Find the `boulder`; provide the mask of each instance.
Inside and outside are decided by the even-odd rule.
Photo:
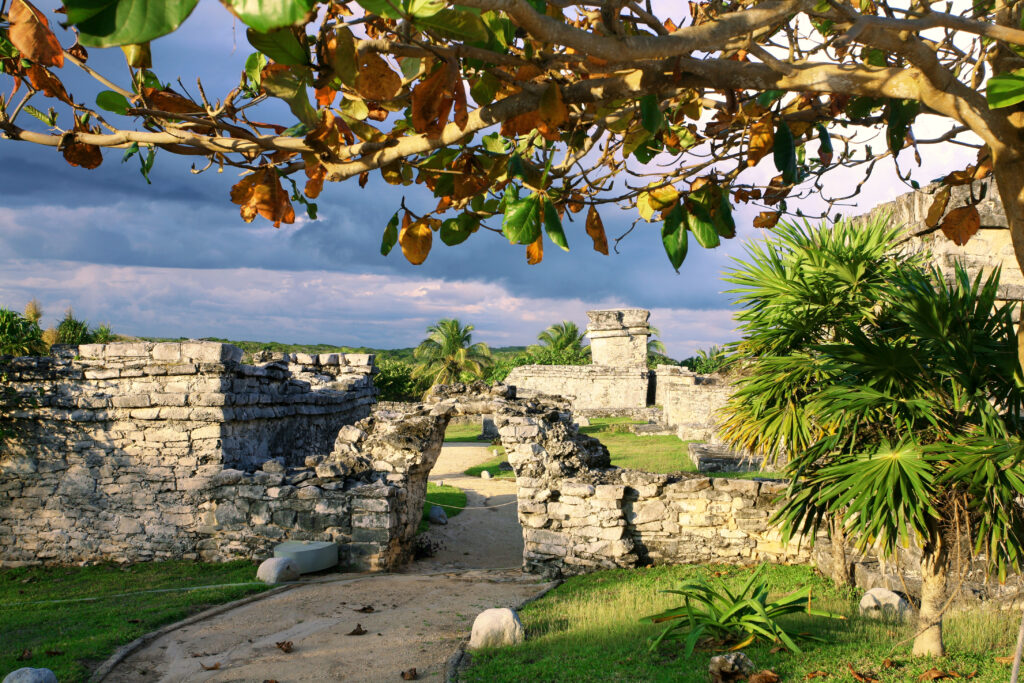
[[[911,613],[911,605],[902,595],[886,588],[876,587],[866,592],[859,604],[860,615],[872,618],[884,618],[900,620],[905,620]]]
[[[439,525],[446,525],[448,521],[447,515],[442,507],[435,505],[433,505],[430,509],[428,516],[429,522]]]
[[[275,557],[263,561],[259,567],[257,573],[257,579],[266,583],[271,584],[297,580],[301,574],[299,565],[294,559],[282,557]]]
[[[501,471],[513,471],[513,467],[508,461],[503,461],[498,464],[498,469]]]
[[[58,679],[50,669],[42,668],[23,667],[12,672],[5,676],[2,683],[58,683]]]
[[[481,612],[476,618],[473,624],[469,646],[470,650],[486,647],[500,647],[521,643],[525,637],[525,631],[515,610],[508,608],[493,608]]]
[[[486,470],[482,470],[480,476],[484,479],[491,479],[493,475],[492,475],[490,471]]]
[[[709,664],[709,674],[711,683],[727,683],[733,681],[744,680],[753,673],[755,668],[753,663],[748,656],[741,652],[733,652],[728,654],[711,657]]]

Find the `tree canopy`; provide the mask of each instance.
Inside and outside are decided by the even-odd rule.
[[[383,230],[381,251],[386,254],[397,244],[412,264],[424,262],[437,236],[451,247],[483,229],[501,233],[535,264],[543,258],[543,233],[562,250],[583,241],[606,254],[610,246],[600,212],[611,205],[636,209],[638,221],[660,223],[665,253],[678,270],[692,240],[708,249],[735,235],[734,207],[745,202],[762,206],[753,225],[770,229],[788,211],[793,198],[821,192],[828,207],[858,192],[861,184],[848,180],[851,169],[868,173],[886,159],[911,186],[909,165],[930,144],[976,147],[977,162],[944,177],[928,223],[962,244],[980,227],[974,196],[963,206],[949,206],[948,186],[996,175],[1019,255],[1024,255],[1024,117],[1024,37],[1018,3],[984,0],[935,8],[928,2],[895,3],[884,0],[717,0],[673,3],[633,0],[459,0],[355,0],[347,2],[221,0],[244,25],[253,51],[231,92],[209,94],[200,82],[186,91],[189,74],[174,74],[174,64],[153,64],[148,44],[185,23],[197,1],[66,0],[60,22],[52,22],[27,0],[3,0],[0,4],[0,65],[16,86],[0,97],[0,132],[5,138],[56,148],[71,165],[91,169],[103,163],[102,148],[119,148],[141,159],[141,171],[148,175],[158,152],[207,158],[209,167],[235,166],[249,171],[229,194],[246,222],[262,215],[276,226],[294,221],[297,201],[313,216],[324,183],[366,179],[375,172],[394,185],[424,184],[436,196],[437,205],[402,206]],[[82,69],[108,87],[91,102],[76,100],[62,82],[63,69]],[[97,73],[88,63],[88,49],[121,46],[130,76]],[[920,116],[943,116],[947,129],[926,139],[914,133]],[[292,115],[279,120],[264,105],[274,99],[286,102]],[[824,179],[837,170],[844,173],[838,194],[830,195]],[[565,228],[577,213],[588,238]],[[869,144],[881,132],[885,143]]]

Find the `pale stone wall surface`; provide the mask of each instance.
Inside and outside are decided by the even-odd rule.
[[[109,560],[121,561],[231,554],[199,543],[201,537],[214,535],[238,516],[228,507],[217,516],[215,507],[234,471],[252,487],[279,485],[277,473],[254,471],[269,460],[281,467],[300,465],[308,455],[330,452],[339,429],[369,414],[376,392],[372,384],[373,357],[363,354],[290,357],[261,366],[240,365],[241,351],[231,345],[203,342],[127,343],[70,347],[44,358],[2,358],[0,368],[20,395],[33,400],[8,416],[17,430],[0,448],[0,565]],[[288,503],[297,514],[277,517],[272,536],[298,538],[316,531],[315,525],[298,515],[302,505]]]
[[[649,311],[642,309],[611,309],[587,311],[589,322],[586,333],[590,340],[593,364],[620,367],[646,366],[647,352],[647,344],[650,334],[650,329],[648,323]]]
[[[616,367],[600,365],[561,366],[541,365],[515,367],[506,379],[507,383],[513,385],[523,396],[532,394],[560,396],[570,401],[574,409],[599,411],[603,409],[643,408],[647,405],[648,373],[646,367]]]
[[[687,371],[680,367],[660,365],[656,369],[657,381],[657,402],[663,407],[665,423],[674,428],[680,439],[687,440],[714,441],[718,422],[717,412],[724,405],[732,391],[732,384],[717,375],[700,375]]]

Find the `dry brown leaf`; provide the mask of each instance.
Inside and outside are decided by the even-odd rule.
[[[49,27],[48,21],[40,10],[26,0],[14,0],[8,14],[10,25],[8,35],[9,39],[25,59],[40,65],[62,67],[64,63],[64,54],[59,42]]]
[[[930,681],[954,678],[959,678],[959,675],[954,672],[943,671],[936,668],[931,668],[918,676],[917,681]]]
[[[360,613],[373,613],[375,610],[372,605],[367,605],[358,609],[353,610]],[[406,216],[407,219],[411,220],[411,218],[407,213]],[[403,229],[405,226],[403,224]]]
[[[391,69],[386,60],[375,53],[368,52],[361,55],[361,61],[355,83],[355,89],[366,99],[378,101],[390,100],[397,96],[401,89],[401,77]]]
[[[327,85],[317,88],[314,92],[318,105],[322,107],[328,107],[332,105],[337,93],[335,89]]]
[[[85,47],[83,46],[77,41],[66,51],[72,56],[84,63],[88,61],[88,53]]]
[[[569,112],[562,95],[560,86],[556,83],[550,83],[540,99],[538,111],[543,126],[537,126],[542,134],[556,133],[558,128],[569,120]]]
[[[789,194],[792,189],[792,185],[786,185],[781,174],[772,179],[763,194],[762,198],[765,204],[771,206],[779,203]]]
[[[585,226],[587,234],[592,238],[594,250],[604,255],[608,255],[608,244],[606,234],[601,217],[595,207],[591,206],[588,212]]]
[[[894,668],[898,665],[895,661],[888,657],[883,660],[881,667],[884,669]]]
[[[350,632],[345,635],[352,636],[359,636],[363,635],[367,633],[366,629],[362,628],[361,624],[357,624],[356,628]],[[403,253],[404,251],[404,244],[403,246]],[[429,227],[428,229],[428,235],[429,233]],[[401,236],[399,239],[401,240]]]
[[[274,227],[280,227],[281,223],[294,224],[295,214],[287,193],[283,188],[275,169],[271,167],[264,167],[247,176],[231,188],[231,201],[241,206],[240,215],[247,222],[252,222],[256,215],[260,215],[274,223]]]
[[[781,218],[781,212],[764,211],[754,218],[753,222],[753,226],[757,228],[762,228],[769,229],[774,228]]]
[[[425,261],[430,251],[432,243],[432,232],[429,224],[423,220],[413,222],[408,212],[403,220],[403,225],[399,234],[398,241],[407,260],[414,265],[420,265]],[[348,635],[361,635],[367,632],[357,625],[356,629]]]
[[[212,670],[219,670],[222,665],[218,662],[211,665],[207,665],[200,662],[200,664],[203,670],[211,671]]]
[[[64,158],[71,165],[93,170],[102,164],[103,159],[101,151],[98,146],[79,141],[76,133],[90,132],[88,128],[81,124],[80,120],[76,119],[74,133],[66,134],[62,142],[61,150]]]
[[[543,237],[541,234],[534,242],[527,246],[526,251],[527,263],[530,265],[535,265],[541,262],[543,258]]]
[[[455,74],[445,63],[428,77],[420,81],[412,91],[411,98],[411,119],[414,130],[432,137],[438,137],[447,123],[454,101]]]
[[[311,199],[317,198],[322,191],[327,168],[319,163],[313,165],[306,163],[305,170],[308,179],[304,189],[304,194]]]
[[[966,244],[973,235],[977,233],[980,228],[980,216],[976,206],[968,206],[955,209],[949,212],[941,223],[940,228],[945,236],[959,246]]]
[[[461,130],[465,130],[468,125],[468,108],[464,82],[463,81],[457,70],[455,70],[454,95],[455,104],[454,105],[454,121]]]
[[[950,187],[945,186],[936,193],[927,213],[925,221],[927,227],[932,228],[936,227],[941,220],[949,201],[951,192]]]
[[[45,96],[56,98],[69,105],[74,105],[61,81],[47,69],[39,64],[33,63],[26,70],[26,76],[33,86],[38,90],[42,91]]]
[[[832,676],[829,672],[821,670],[817,670],[809,673],[805,676],[805,680],[809,680],[819,678],[826,678]]]
[[[573,213],[579,213],[585,206],[583,201],[584,199],[583,195],[577,191],[573,191],[566,202],[566,208]]]
[[[153,109],[171,113],[190,114],[200,114],[204,112],[202,107],[189,99],[170,90],[160,90],[149,87],[143,87],[141,94]]]
[[[774,138],[773,120],[770,113],[752,123],[750,127],[747,163],[748,167],[754,166],[764,157],[773,150]]]
[[[1014,658],[1013,656],[1002,656],[998,657],[995,657],[994,660],[997,663],[1009,665],[1012,665]]]
[[[973,180],[980,180],[992,174],[993,170],[993,163],[989,147],[985,145],[979,152],[978,163],[973,176]]]
[[[275,645],[276,647],[286,653],[290,653],[293,649],[293,641],[282,641],[280,642],[276,642]]]
[[[472,156],[467,156],[460,169],[460,174],[455,176],[453,183],[453,192],[451,198],[455,201],[475,196],[490,187],[491,183],[483,171],[479,169]]]
[[[15,657],[15,661],[25,661],[31,658],[33,653],[31,649],[25,648],[19,655]]]
[[[536,65],[531,63],[518,68],[514,76],[514,80],[519,81],[531,81],[543,75],[543,71]]]
[[[858,672],[853,668],[852,664],[848,663],[847,667],[854,679],[862,683],[880,683],[878,679],[871,676],[871,675]]]
[[[764,670],[751,675],[748,679],[748,683],[777,683],[780,679],[779,675],[769,670]]]
[[[401,672],[401,676],[403,680],[417,680],[418,676],[417,671],[415,667],[406,670]]]

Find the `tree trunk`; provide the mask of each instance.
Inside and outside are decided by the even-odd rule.
[[[830,575],[833,582],[838,586],[848,586],[852,584],[846,549],[846,536],[841,517],[833,517],[830,522],[831,530],[831,560]]]
[[[938,657],[944,656],[944,648],[942,638],[942,611],[946,596],[948,565],[947,549],[940,530],[933,528],[922,549],[921,570],[922,580],[921,603],[918,622],[918,632],[913,645],[913,655],[918,656],[928,655]]]
[[[995,155],[993,167],[994,175],[1009,228],[1017,262],[1024,273],[1024,161],[1007,161]],[[1018,360],[1024,367],[1024,318],[1022,318],[1018,332]]]

